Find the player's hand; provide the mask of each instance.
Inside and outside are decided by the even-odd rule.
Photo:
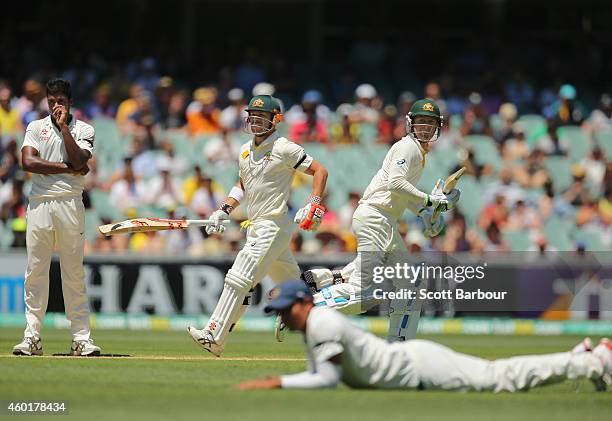
[[[279,377],[269,377],[267,378],[248,381],[235,385],[234,388],[241,390],[266,389],[272,389],[281,388],[281,381]]]
[[[209,219],[213,221],[215,225],[210,225],[205,228],[207,234],[219,233],[223,233],[225,231],[225,227],[222,221],[228,220],[230,219],[229,214],[222,210],[218,209],[211,215]]]
[[[450,210],[454,208],[460,197],[460,191],[457,189],[453,189],[450,193],[446,194],[442,193],[431,194],[426,196],[424,203],[425,207],[430,207],[441,212],[445,212]]]
[[[443,215],[439,215],[436,220],[432,222],[432,218],[434,211],[430,208],[426,208],[420,211],[418,217],[422,220],[424,226],[423,233],[426,237],[432,238],[440,234],[440,232],[444,229],[445,225],[445,221]]]
[[[306,205],[298,210],[294,218],[294,222],[298,224],[301,229],[308,231],[312,231],[316,230],[319,226],[325,213],[326,209],[320,203],[316,203],[312,201]]]
[[[82,169],[78,170],[74,169],[69,162],[65,164],[68,166],[67,173],[78,176],[83,176],[87,175],[90,171],[90,167],[86,164]]]
[[[52,113],[59,127],[60,126],[65,125],[67,121],[68,113],[66,107],[62,105],[56,104],[53,109]]]

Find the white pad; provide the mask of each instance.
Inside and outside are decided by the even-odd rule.
[[[423,301],[417,297],[413,300],[401,299],[393,299],[389,304],[389,318],[388,341],[391,342],[415,339],[421,314]],[[417,292],[424,285],[421,280],[417,281],[413,290]],[[400,285],[395,285],[396,289]]]
[[[239,252],[233,265],[226,275],[224,288],[216,307],[212,314],[206,327],[205,328],[211,332],[215,341],[218,345],[223,346],[227,338],[227,335],[232,327],[246,310],[244,303],[246,298],[250,293],[252,286],[257,260],[247,252],[243,250]]]

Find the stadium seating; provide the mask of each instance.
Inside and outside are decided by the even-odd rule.
[[[469,145],[470,149],[474,152],[474,156],[477,163],[483,165],[487,164],[492,166],[497,171],[501,166],[501,159],[498,148],[493,139],[487,136],[475,135],[465,136],[464,141],[466,145]]]
[[[507,242],[509,247],[511,251],[525,251],[530,247],[531,243],[528,232],[523,230],[507,230],[503,232],[503,239]]]
[[[553,181],[553,189],[556,195],[566,190],[572,184],[571,165],[567,158],[558,156],[550,156],[546,158],[544,165],[550,173]]]
[[[591,141],[584,133],[582,129],[578,126],[563,126],[558,129],[557,132],[561,144],[567,144],[569,157],[572,162],[577,162],[585,158],[591,149]]]
[[[612,159],[612,130],[602,130],[602,131],[595,133],[594,137],[598,146],[603,150],[607,157],[609,161]]]

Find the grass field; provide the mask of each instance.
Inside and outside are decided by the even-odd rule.
[[[66,353],[70,345],[69,331],[46,329],[44,336],[45,357],[16,357],[9,355],[12,347],[22,335],[21,330],[3,328],[0,332],[0,400],[64,400],[68,402],[70,416],[61,419],[132,420],[202,419],[279,420],[363,419],[370,416],[382,420],[498,420],[541,419],[568,420],[607,419],[612,411],[612,392],[594,393],[590,382],[559,384],[518,394],[464,393],[429,391],[375,391],[351,390],[343,386],[339,390],[297,391],[282,390],[264,391],[239,391],[232,389],[232,384],[264,375],[302,371],[306,367],[299,335],[290,335],[282,345],[275,342],[271,333],[234,332],[223,359],[214,358],[205,353],[183,332],[158,332],[99,330],[94,335],[104,353],[131,354],[130,358],[84,358],[52,357],[53,353]],[[582,338],[577,337],[457,336],[427,336],[457,350],[489,358],[505,357],[514,355],[553,352],[568,349]]]

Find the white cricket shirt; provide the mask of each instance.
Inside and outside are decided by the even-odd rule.
[[[313,160],[304,150],[301,146],[283,137],[279,137],[277,133],[273,133],[257,147],[253,140],[241,146],[239,161],[239,175],[243,182],[245,195],[247,216],[251,221],[263,217],[271,217],[288,213],[287,205],[293,178],[296,170],[304,172],[309,168]]]
[[[317,364],[327,361],[338,354],[342,354],[342,381],[350,387],[359,388],[413,388],[418,387],[419,381],[405,343],[399,342],[391,344],[380,338],[355,326],[342,314],[332,309],[325,307],[315,307],[309,312],[305,336],[309,371],[316,372]]]
[[[418,199],[411,199],[406,195],[400,195],[389,190],[389,181],[394,177],[401,177],[413,186],[417,184],[422,176],[426,153],[418,143],[409,136],[405,136],[391,147],[386,156],[381,167],[366,189],[360,202],[378,207],[386,211],[397,220],[401,217],[406,208],[410,208],[415,214],[421,206]]]
[[[51,120],[51,116],[33,121],[27,127],[22,149],[27,146],[33,147],[38,151],[40,158],[55,163],[68,162],[69,159],[61,133]],[[68,174],[53,174],[49,175],[33,174],[32,179],[32,187],[30,198],[66,196],[77,196],[82,194],[85,182],[85,177]],[[69,125],[70,132],[79,147],[88,151],[93,155],[95,133],[92,126],[73,117]]]

